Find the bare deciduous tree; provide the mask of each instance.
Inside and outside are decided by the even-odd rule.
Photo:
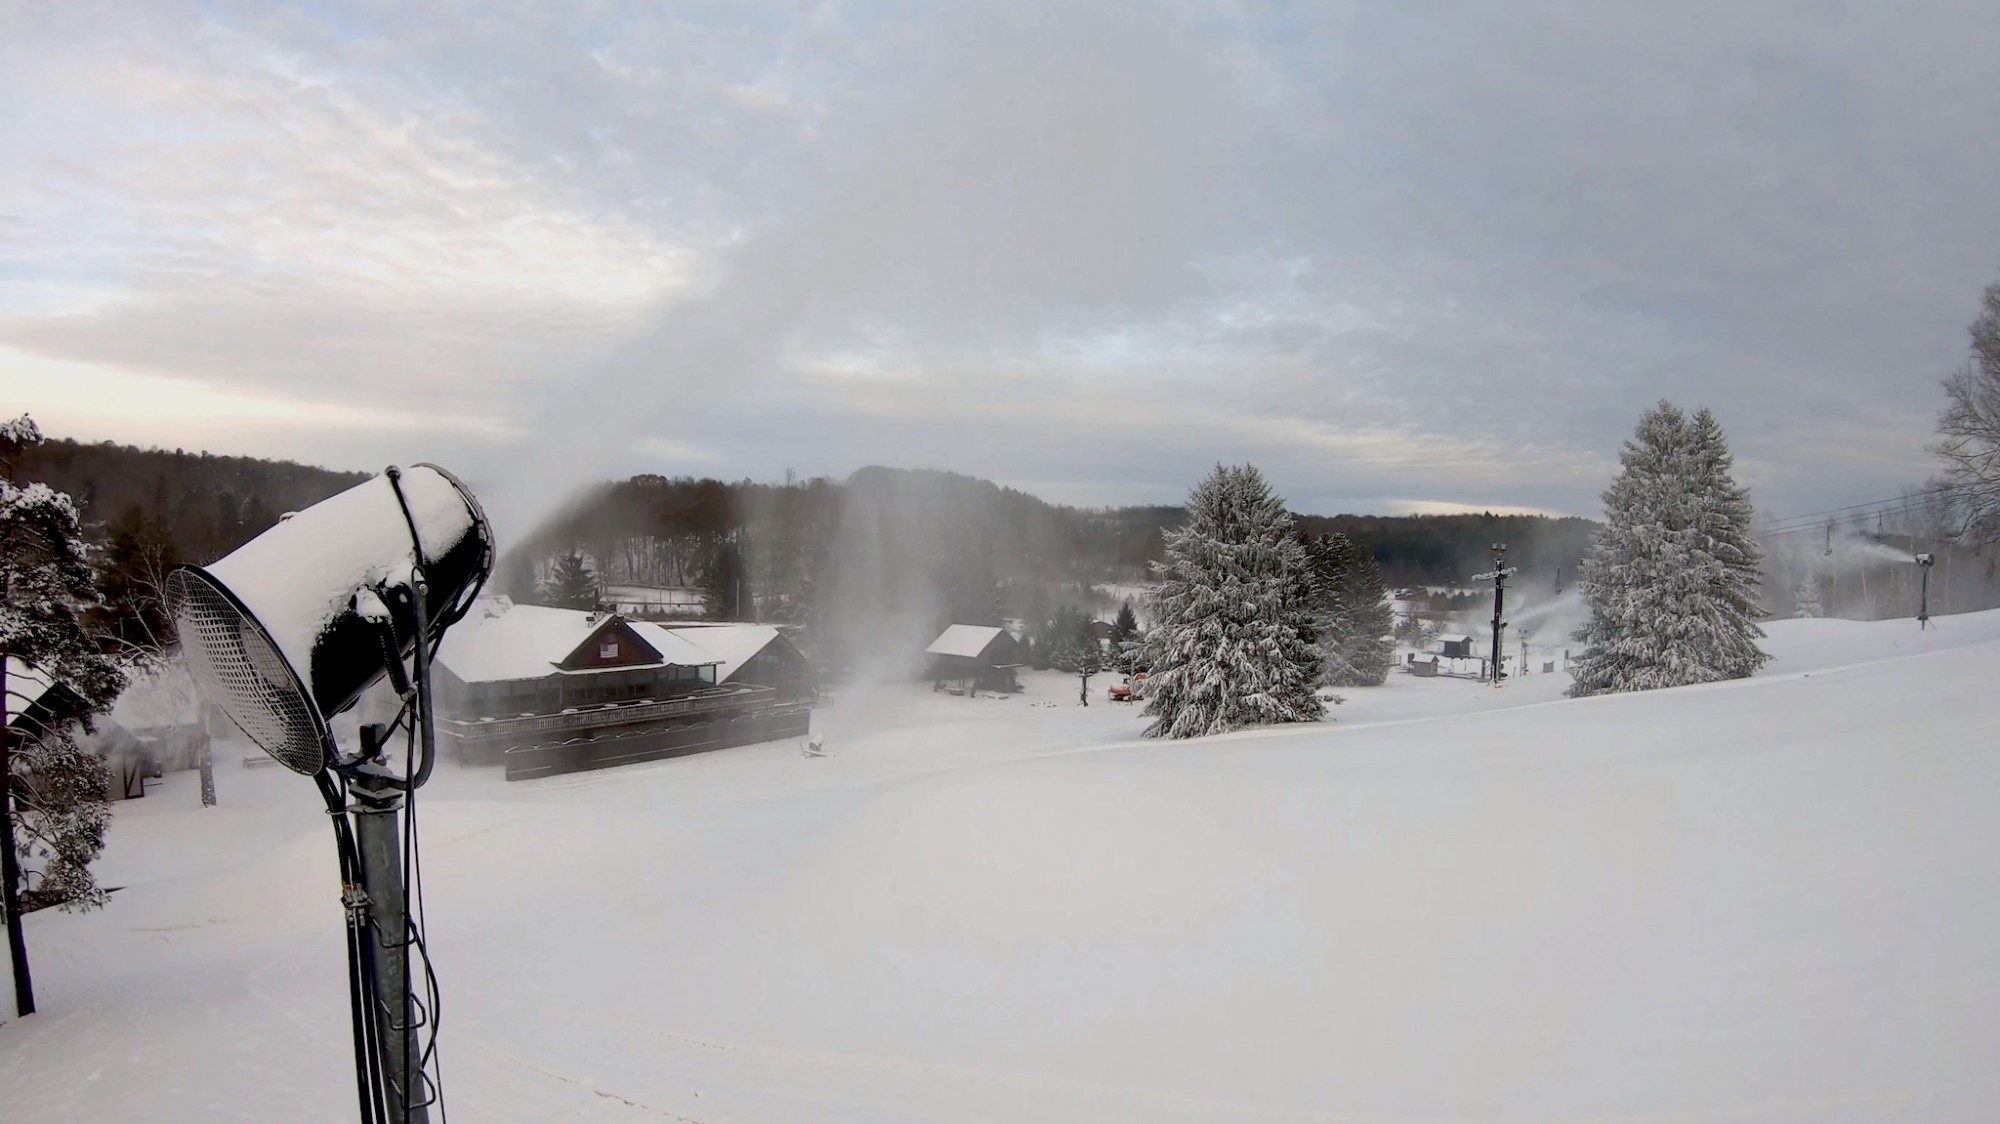
[[[1950,488],[1962,515],[1964,531],[1978,544],[2000,543],[2000,283],[1985,289],[1980,315],[1970,327],[1973,357],[1944,382],[1947,403],[1938,421],[1939,439],[1931,449],[1946,461],[1942,481]]]

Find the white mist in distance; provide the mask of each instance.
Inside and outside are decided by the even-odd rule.
[[[804,371],[811,391],[871,410],[902,411],[898,363],[979,364],[964,340],[1056,336],[1093,316],[1157,313],[1206,290],[1199,267],[1242,240],[1241,215],[1254,212],[1250,161],[1231,158],[1256,141],[1272,145],[1270,115],[1249,112],[1255,96],[1226,53],[1191,41],[1168,21],[1131,7],[993,4],[959,9],[946,35],[924,40],[921,58],[890,37],[880,67],[897,78],[867,100],[834,105],[813,130],[804,170],[781,181],[811,187],[766,201],[762,219],[717,240],[694,281],[597,367],[550,387],[546,402],[528,412],[532,435],[472,470],[505,545],[523,538],[582,487],[614,470],[646,462],[646,447],[697,445],[718,416],[800,405],[764,401],[776,370]],[[984,399],[990,391],[966,379],[965,394]],[[895,464],[897,451],[883,448],[872,459]]]

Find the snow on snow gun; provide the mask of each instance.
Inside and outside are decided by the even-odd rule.
[[[394,468],[291,516],[210,566],[180,566],[168,576],[167,597],[190,673],[204,696],[279,764],[316,780],[334,825],[347,921],[347,944],[358,1101],[363,1124],[426,1122],[438,1088],[433,1072],[437,992],[420,925],[410,925],[413,889],[421,919],[421,868],[415,849],[416,790],[428,779],[436,755],[430,664],[447,628],[465,615],[491,571],[495,555],[491,527],[475,497],[457,478],[436,466],[420,464],[406,470]],[[359,752],[344,756],[328,723],[386,675],[402,704],[393,723],[362,726]],[[424,962],[425,998],[412,994],[409,949]],[[405,734],[403,759],[396,763],[388,745],[399,727]],[[430,1029],[420,1050],[419,1030]]]

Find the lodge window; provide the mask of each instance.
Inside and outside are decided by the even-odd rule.
[[[607,640],[599,644],[599,658],[604,659],[613,659],[619,656],[619,646],[617,640]]]

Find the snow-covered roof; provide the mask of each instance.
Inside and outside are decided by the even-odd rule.
[[[610,621],[624,618],[597,615],[583,610],[516,605],[501,598],[481,598],[464,618],[449,630],[436,660],[466,683],[535,679],[553,674],[560,663]],[[711,654],[662,630],[629,620],[624,622],[660,653],[663,663],[696,666],[718,662]]]
[[[1438,639],[1441,643],[1461,643],[1470,641],[1472,637],[1465,634],[1449,634],[1439,636]]]
[[[644,640],[660,652],[665,662],[685,666],[717,665],[717,683],[725,679],[723,664],[729,663],[729,658],[717,649],[721,646],[735,647],[738,645],[725,645],[721,639],[714,645],[705,642],[697,643],[700,637],[692,635],[698,630],[665,627],[653,622],[627,620],[627,625]],[[763,646],[759,645],[748,653],[753,656]],[[761,626],[744,625],[735,627],[756,628]]]
[[[926,654],[970,658],[978,658],[1003,631],[1000,627],[952,624],[926,649]]]
[[[716,683],[727,683],[736,670],[754,657],[780,635],[775,627],[761,624],[725,623],[663,627],[645,622],[634,622],[635,629],[642,627],[669,634],[699,646],[717,659]],[[651,636],[642,630],[642,635]]]
[[[7,680],[4,707],[5,723],[11,725],[17,716],[34,704],[52,685],[53,680],[38,668],[10,655],[5,662]]]
[[[1438,662],[1439,656],[1434,653],[1418,653],[1412,656],[1411,663],[1422,663],[1429,664]]]

